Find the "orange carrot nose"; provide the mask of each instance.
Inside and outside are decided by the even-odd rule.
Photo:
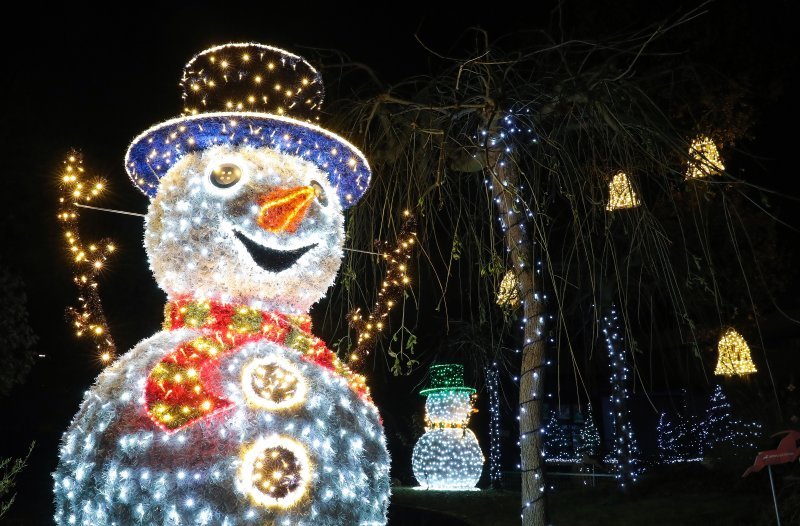
[[[259,203],[260,207],[257,220],[258,224],[267,231],[276,233],[283,232],[294,233],[300,225],[310,204],[315,197],[315,189],[311,186],[303,186],[285,189],[276,189],[260,198]]]

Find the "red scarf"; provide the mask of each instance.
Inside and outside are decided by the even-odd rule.
[[[289,315],[277,312],[264,312],[245,306],[210,301],[178,300],[166,304],[164,330],[190,328],[200,332],[201,336],[182,343],[151,370],[145,388],[145,403],[147,412],[153,422],[166,431],[172,432],[233,407],[233,402],[215,394],[219,389],[218,365],[221,358],[235,352],[248,342],[259,340],[267,340],[293,349],[301,353],[304,360],[320,365],[345,378],[354,392],[367,401],[371,401],[364,377],[350,371],[324,343],[310,333],[310,318],[306,315]]]

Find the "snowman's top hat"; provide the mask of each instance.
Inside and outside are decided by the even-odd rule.
[[[436,392],[451,391],[466,392],[470,394],[474,393],[476,389],[464,386],[464,366],[460,364],[439,364],[430,366],[430,383],[426,388],[420,391],[421,395],[426,396]]]
[[[187,154],[219,145],[266,147],[311,162],[325,173],[336,190],[343,208],[351,206],[363,195],[369,183],[371,171],[362,153],[345,139],[312,123],[317,120],[325,91],[319,73],[301,57],[274,47],[253,43],[235,43],[210,48],[193,57],[185,66],[181,83],[184,105],[183,116],[157,124],[136,137],[129,147],[125,157],[126,170],[136,186],[151,198],[155,195],[161,177],[179,160]]]

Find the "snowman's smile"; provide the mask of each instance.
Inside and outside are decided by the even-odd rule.
[[[234,236],[240,241],[256,264],[260,267],[270,272],[279,273],[291,267],[305,254],[317,245],[317,243],[295,249],[289,250],[280,250],[267,247],[256,242],[237,230],[233,229]]]

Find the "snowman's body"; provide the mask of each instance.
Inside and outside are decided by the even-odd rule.
[[[384,524],[388,458],[377,411],[353,393],[346,382],[323,367],[302,360],[297,352],[266,341],[255,341],[221,361],[220,370],[224,395],[236,405],[234,409],[170,434],[154,426],[144,410],[143,390],[147,374],[164,356],[165,352],[198,335],[197,331],[183,330],[159,333],[137,345],[102,373],[94,387],[90,390],[65,437],[56,482],[59,487],[56,518],[58,524],[97,525],[237,525],[254,524],[329,525]],[[308,502],[289,508],[267,508],[252,502],[241,480],[242,449],[264,436],[286,437],[301,444],[309,454],[313,475],[305,492]],[[255,357],[280,358],[298,369],[307,383],[307,393],[301,407],[288,413],[249,408],[241,387],[242,368]]]
[[[309,333],[307,312],[333,282],[340,264],[344,236],[341,188],[332,185],[328,160],[313,162],[302,159],[297,149],[287,154],[273,145],[225,144],[226,135],[218,135],[211,146],[169,160],[148,211],[144,242],[154,276],[170,299],[165,330],[138,344],[101,373],[64,436],[55,478],[56,524],[94,526],[169,525],[348,526],[385,524],[389,490],[389,459],[378,411],[372,403],[362,381]],[[292,126],[312,137],[316,148],[336,139],[336,147],[325,146],[327,157],[346,155],[343,166],[358,170],[366,164],[351,145],[312,126],[291,121]],[[174,126],[166,141],[170,150],[182,132],[207,133],[210,120],[187,118]],[[227,46],[250,64],[257,55],[266,62],[275,49],[251,44]],[[249,113],[249,134],[264,133],[253,122],[283,127],[288,119]],[[212,119],[230,129],[242,124],[239,115],[217,114]],[[185,148],[194,144],[195,136],[183,137]],[[279,140],[304,144],[286,134]],[[283,61],[298,59],[281,51]],[[143,134],[137,142],[154,143]],[[369,180],[358,182],[361,192]]]

